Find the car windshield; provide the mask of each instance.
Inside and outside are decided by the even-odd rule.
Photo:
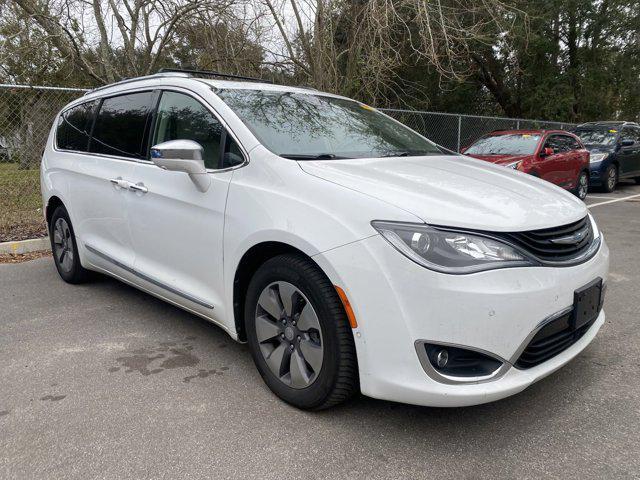
[[[540,135],[536,134],[527,134],[523,133],[517,134],[494,135],[480,138],[463,153],[471,155],[475,154],[480,155],[531,155],[535,153],[536,147],[540,139]]]
[[[619,134],[617,129],[613,128],[600,128],[598,129],[580,129],[575,132],[580,138],[584,144],[596,145],[611,146],[615,145]]]
[[[217,89],[216,93],[240,118],[264,146],[277,155],[298,160],[402,156],[439,155],[448,153],[400,123],[393,120],[370,107],[355,101],[308,93],[237,89]]]

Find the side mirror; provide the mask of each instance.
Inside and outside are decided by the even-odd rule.
[[[206,192],[211,184],[211,180],[206,169],[203,158],[203,149],[201,145],[194,141],[190,140],[171,140],[151,147],[151,159],[154,164],[159,167],[167,170],[187,173],[200,192]]]
[[[554,154],[554,152],[553,148],[547,147],[540,152],[540,157],[545,157],[550,156]]]
[[[633,139],[627,138],[625,138],[621,140],[620,145],[622,147],[627,147],[632,146],[636,143],[635,142]]]

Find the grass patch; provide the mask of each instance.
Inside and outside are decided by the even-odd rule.
[[[42,201],[40,192],[39,169],[20,170],[16,163],[0,163],[0,242],[20,240],[46,236],[46,228],[42,212]]]

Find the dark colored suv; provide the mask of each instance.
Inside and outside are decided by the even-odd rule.
[[[599,186],[606,192],[612,192],[620,179],[633,179],[640,184],[640,125],[636,123],[616,121],[617,122],[590,122],[579,125],[575,131],[590,152],[590,185]]]
[[[461,152],[466,155],[521,171],[546,180],[572,192],[582,200],[586,197],[589,183],[589,153],[576,135],[562,130],[506,130],[492,132],[480,138]]]

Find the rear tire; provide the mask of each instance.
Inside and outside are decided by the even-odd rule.
[[[587,171],[582,171],[579,176],[576,183],[576,187],[573,189],[572,193],[578,197],[579,199],[584,201],[586,197],[588,192],[589,180],[589,175]]]
[[[603,180],[602,187],[603,191],[607,193],[611,193],[615,190],[618,180],[618,170],[616,165],[612,164],[607,167],[605,172],[605,176]]]
[[[309,410],[320,410],[342,403],[354,395],[358,389],[358,369],[353,335],[342,304],[334,287],[326,276],[313,261],[299,254],[284,254],[266,261],[255,273],[249,285],[245,303],[245,323],[250,351],[258,371],[269,388],[284,401],[299,408]]]
[[[90,272],[82,267],[79,256],[76,239],[71,221],[65,206],[60,205],[55,210],[51,218],[49,226],[49,233],[51,244],[51,248],[56,268],[60,276],[66,283],[77,284],[85,282],[90,277]]]

